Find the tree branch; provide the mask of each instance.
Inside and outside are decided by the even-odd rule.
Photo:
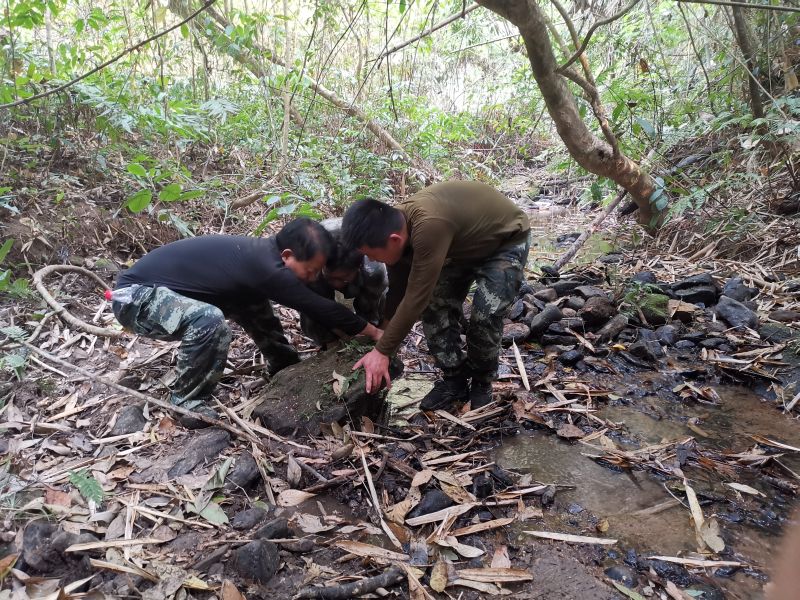
[[[763,4],[759,3],[740,2],[721,0],[674,0],[678,2],[702,4],[708,4],[724,6],[732,6],[747,8],[776,11],[800,13],[800,8],[780,5]]]
[[[465,16],[480,6],[476,3],[468,6],[457,13],[430,27],[430,28],[416,36],[397,45],[385,51],[370,62],[378,61],[395,52],[427,36],[436,31]]]
[[[630,11],[641,0],[632,0],[629,4],[617,13],[605,19],[598,21],[591,26],[579,47],[576,51],[562,66],[558,68],[558,72],[563,72],[576,61],[585,50],[594,32],[600,27],[608,24],[620,18]]]
[[[216,2],[216,0],[207,0],[203,5],[183,20],[172,26],[157,33],[152,36],[125,50],[117,55],[78,77],[62,85],[48,91],[39,93],[27,98],[18,100],[10,103],[0,105],[0,109],[6,109],[21,105],[28,104],[35,100],[63,91],[68,88],[119,60],[125,56],[176,29],[187,23]]]

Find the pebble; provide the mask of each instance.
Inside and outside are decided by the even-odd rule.
[[[268,512],[262,508],[254,507],[239,512],[231,519],[230,523],[232,528],[236,530],[247,530],[252,528],[261,522],[268,516]]]
[[[583,360],[584,356],[582,352],[578,350],[570,350],[565,352],[558,356],[558,360],[563,364],[569,366],[574,365],[580,361]]]
[[[614,565],[614,566],[607,568],[604,572],[606,576],[613,580],[621,583],[627,587],[632,588],[636,587],[638,578],[637,573],[630,567],[626,565]]]
[[[236,570],[240,576],[247,580],[262,584],[266,584],[275,575],[280,565],[280,558],[276,544],[266,540],[256,540],[234,550],[233,557]]]

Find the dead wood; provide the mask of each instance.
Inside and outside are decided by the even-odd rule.
[[[357,582],[334,587],[315,587],[302,589],[295,597],[296,600],[307,599],[342,600],[363,595],[374,591],[382,587],[386,587],[394,585],[405,579],[405,573],[401,568],[393,566],[383,573],[379,575],[364,579]]]
[[[57,315],[66,322],[84,332],[102,337],[119,338],[125,334],[121,331],[98,327],[87,323],[73,315],[49,293],[43,282],[44,278],[53,273],[62,272],[75,272],[90,277],[105,290],[108,286],[98,275],[84,268],[70,265],[49,265],[35,272],[33,279],[34,285],[47,304],[52,307]]]

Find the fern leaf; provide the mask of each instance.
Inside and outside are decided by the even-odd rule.
[[[104,497],[104,493],[100,484],[85,468],[77,471],[70,471],[69,478],[70,483],[76,487],[81,495],[88,501],[92,501],[99,505],[102,501]]]

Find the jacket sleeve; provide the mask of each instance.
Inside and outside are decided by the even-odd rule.
[[[451,225],[442,219],[430,219],[413,230],[411,236],[413,255],[405,293],[382,337],[376,345],[376,349],[387,356],[393,354],[397,349],[429,303],[448,253],[454,233]]]

